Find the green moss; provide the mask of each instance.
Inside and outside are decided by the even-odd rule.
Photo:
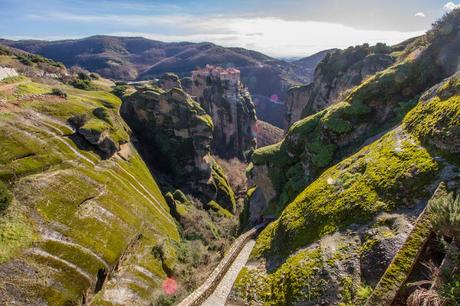
[[[1,180],[0,183],[0,214],[9,207],[10,204],[12,199],[12,196],[10,192],[3,182]]]
[[[105,269],[104,264],[96,257],[87,252],[85,252],[79,247],[75,245],[63,243],[59,241],[50,240],[46,240],[38,245],[42,249],[51,254],[69,262],[81,268],[85,271],[89,273],[89,275],[97,275],[98,269]]]
[[[418,221],[414,228],[405,242],[398,252],[380,280],[367,302],[371,305],[378,305],[388,303],[392,301],[396,293],[406,280],[426,240],[431,232],[431,227],[429,218],[425,214]]]
[[[5,262],[36,241],[38,237],[37,233],[35,231],[35,226],[18,207],[10,207],[0,219],[0,245],[2,246],[0,249],[0,264]]]
[[[416,141],[407,135],[403,136],[396,132],[392,132],[379,141],[363,149],[359,152],[335,166],[327,170],[316,180],[312,183],[284,210],[279,219],[272,223],[260,234],[253,252],[257,257],[266,254],[287,254],[325,235],[354,223],[361,224],[370,220],[377,212],[390,211],[400,206],[404,199],[415,199],[416,195],[423,196],[423,189],[432,179],[434,173],[438,170],[438,166],[425,149],[419,146]]]
[[[231,213],[216,202],[217,201],[212,200],[206,204],[213,210],[217,212],[220,216],[228,218],[232,218],[233,216],[233,214]]]
[[[62,260],[72,263],[93,277],[104,264],[95,254],[112,266],[125,253],[122,265],[127,269],[140,266],[160,277],[166,277],[164,267],[171,266],[178,254],[170,252],[165,266],[148,253],[160,237],[179,241],[179,233],[168,206],[149,170],[132,145],[129,160],[117,158],[102,161],[96,154],[81,149],[69,138],[74,132],[67,123],[69,118],[76,115],[86,115],[91,128],[100,129],[100,125],[107,128],[111,138],[120,131],[120,139],[128,140],[126,125],[118,114],[121,101],[109,93],[98,91],[83,91],[63,85],[56,85],[68,93],[67,100],[47,97],[34,97],[17,105],[25,111],[0,115],[0,142],[2,146],[0,153],[0,178],[10,186],[15,199],[0,217],[0,263],[7,263],[12,260],[24,260],[25,270],[31,269],[38,272],[30,281],[30,276],[23,274],[14,275],[14,280],[6,279],[0,280],[0,286],[13,282],[17,290],[34,301],[38,296],[51,305],[60,305],[79,302],[90,285],[87,279]],[[43,241],[35,230],[35,224],[28,218],[29,214],[42,221],[41,226],[64,237],[69,243],[52,240]],[[25,94],[49,93],[51,89],[48,85],[33,82],[19,85],[16,93]],[[40,254],[28,255],[21,252],[32,245],[52,255]],[[156,288],[155,279],[145,284],[152,288]],[[8,95],[7,99],[18,99],[13,95]],[[140,256],[130,256],[131,250]],[[142,240],[137,239],[142,233]]]
[[[273,274],[265,274],[256,269],[243,268],[234,284],[234,291],[247,302],[255,301],[267,305],[294,305],[303,302],[314,301],[325,292],[326,280],[319,280],[321,271],[324,265],[321,255],[320,248],[315,249],[303,250],[290,257]]]
[[[236,208],[236,202],[234,192],[228,182],[228,180],[223,170],[214,159],[211,162],[211,171],[212,169],[211,175],[218,192],[215,202],[219,203],[225,209],[230,212],[235,212]]]
[[[341,293],[342,297],[341,304],[339,305],[353,305],[355,287],[353,283],[353,279],[350,277],[345,277],[341,279],[341,285],[342,289]]]
[[[455,143],[455,139],[460,138],[460,88],[455,86],[460,80],[460,76],[455,76],[441,84],[434,96],[427,101],[420,101],[418,105],[409,113],[404,120],[404,127],[422,142],[442,155],[448,158],[450,157],[453,162],[459,163],[457,153],[458,147]]]
[[[31,83],[33,82],[30,83],[20,84],[17,86],[16,93],[22,95],[42,94],[46,94],[50,92],[51,88],[48,86],[43,84],[35,83]]]
[[[313,155],[311,160],[313,164],[319,168],[321,168],[327,166],[332,160],[336,147],[336,145],[332,144],[322,143],[321,141],[317,140],[315,142],[309,143],[307,145],[308,150],[314,154],[311,155]]]

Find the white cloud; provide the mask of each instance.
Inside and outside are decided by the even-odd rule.
[[[455,9],[460,8],[460,4],[456,4],[452,2],[449,2],[445,4],[443,8],[444,11],[449,12]]]
[[[345,48],[352,45],[367,43],[374,44],[378,42],[384,42],[388,44],[395,44],[409,38],[423,34],[423,31],[411,32],[368,30],[361,30],[340,24],[324,22],[286,20],[272,17],[246,17],[246,18],[212,15],[206,17],[183,14],[153,15],[153,16],[132,14],[122,15],[81,15],[49,12],[41,15],[27,15],[26,18],[34,20],[61,20],[67,22],[74,22],[94,24],[95,29],[100,25],[113,24],[117,26],[121,25],[121,29],[99,34],[109,34],[121,36],[143,36],[147,38],[169,42],[181,41],[200,42],[208,41],[227,47],[241,47],[256,50],[272,56],[282,57],[289,56],[305,56],[328,48]]]
[[[113,35],[128,36],[142,36],[152,39],[166,41],[185,41],[198,42],[209,41],[227,47],[242,47],[259,51],[269,55],[281,57],[288,56],[303,56],[329,48],[345,48],[352,45],[367,43],[374,44],[378,42],[384,42],[390,44],[398,43],[406,39],[423,34],[423,31],[413,32],[382,31],[370,30],[360,30],[343,25],[323,22],[301,21],[288,21],[276,18],[234,18],[226,19],[224,24],[220,18],[211,18],[187,24],[197,31],[191,34],[185,34],[167,35],[159,33],[120,32],[112,33]],[[206,30],[216,28],[221,30],[210,32]]]
[[[422,12],[418,12],[413,16],[418,17],[422,17],[422,18],[427,16]]]

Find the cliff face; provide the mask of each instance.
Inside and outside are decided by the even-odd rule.
[[[223,207],[232,212],[235,210],[235,201],[233,192],[224,187],[229,185],[224,175],[216,175],[216,168],[212,166],[214,162],[210,154],[210,147],[213,140],[213,132],[214,126],[210,116],[205,112],[201,106],[179,87],[181,83],[175,82],[171,83],[171,76],[164,76],[159,82],[166,87],[167,91],[155,86],[149,86],[139,87],[135,93],[125,98],[125,102],[122,111],[123,116],[131,127],[139,141],[139,145],[145,158],[163,173],[170,177],[173,183],[203,199],[205,203],[213,200]]]
[[[225,69],[218,67],[209,66],[204,69],[193,72],[192,80],[193,80],[191,93],[211,117],[215,127],[212,145],[212,150],[218,155],[224,158],[228,158],[237,157],[243,160],[256,146],[256,119],[255,108],[250,95],[248,91],[240,81],[239,71],[235,69]]]
[[[308,85],[294,87],[289,90],[286,105],[286,127],[288,127],[293,123],[311,114],[313,114],[339,101],[343,94],[349,89],[359,84],[366,78],[384,69],[393,64],[395,60],[390,54],[393,50],[382,43],[373,47],[366,45],[351,47],[345,50],[339,50],[327,55],[316,68],[312,83]]]
[[[151,251],[163,238],[176,244],[179,240],[179,233],[166,202],[150,172],[129,140],[129,129],[118,114],[121,100],[101,88],[90,91],[80,90],[64,84],[57,79],[40,78],[43,82],[34,81],[21,72],[39,73],[47,62],[21,64],[12,56],[2,56],[3,64],[17,69],[21,74],[20,78],[7,79],[0,83],[0,152],[0,305],[74,305],[82,302],[113,305],[148,304],[169,273]],[[99,147],[98,137],[89,137],[81,129],[111,140],[114,150],[102,151],[106,146]],[[57,89],[67,94],[56,95]],[[168,259],[175,260],[176,255],[171,255]],[[143,287],[152,288],[148,292]],[[80,128],[74,126],[78,121]]]
[[[286,204],[293,200],[302,189],[329,166],[349,154],[380,133],[398,124],[406,112],[411,109],[423,92],[444,78],[454,73],[458,64],[458,58],[454,50],[460,46],[460,39],[457,32],[451,31],[446,35],[429,35],[421,37],[407,46],[403,53],[404,59],[383,71],[377,73],[352,89],[342,101],[292,124],[283,141],[277,144],[255,150],[252,159],[253,164],[252,179],[260,188],[266,200],[262,206],[273,203],[272,210],[267,210],[268,214],[280,212]]]
[[[387,297],[391,289],[406,294],[405,282],[409,277],[420,273],[423,269],[412,271],[413,264],[422,265],[425,257],[418,255],[433,252],[424,242],[430,238],[431,203],[439,198],[443,188],[458,194],[460,183],[459,174],[460,100],[459,79],[460,9],[441,20],[424,36],[412,41],[401,54],[401,61],[369,78],[356,87],[340,102],[293,124],[284,140],[277,144],[256,150],[253,155],[253,166],[249,171],[258,188],[250,190],[250,201],[246,209],[249,220],[258,220],[260,215],[276,218],[260,233],[252,253],[252,261],[240,274],[233,288],[232,298],[238,303],[287,305],[310,304],[339,305],[343,304],[364,305],[375,287],[374,296],[366,305],[378,305],[374,301],[381,301],[383,296],[391,302],[394,297]],[[444,216],[452,228],[458,228],[458,224],[452,221],[458,214],[455,208]]]

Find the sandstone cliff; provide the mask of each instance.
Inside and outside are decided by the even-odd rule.
[[[252,161],[254,166],[251,172],[253,182],[259,186],[266,201],[262,205],[273,204],[272,210],[268,210],[268,214],[280,212],[286,204],[293,200],[303,188],[328,167],[359,148],[374,137],[398,124],[404,116],[414,105],[423,91],[455,72],[458,65],[458,57],[454,49],[460,46],[459,34],[453,30],[446,34],[440,35],[427,34],[410,43],[402,53],[402,59],[383,71],[377,73],[352,89],[342,101],[292,124],[283,141],[268,147],[258,149],[253,153]]]
[[[207,66],[206,68],[193,71],[192,78],[193,81],[191,93],[211,117],[215,127],[212,145],[212,150],[218,155],[224,158],[228,158],[237,157],[244,160],[256,146],[256,119],[255,108],[250,95],[248,91],[240,81],[239,71],[232,68],[228,69],[224,69],[220,67]]]
[[[390,66],[396,59],[390,54],[393,50],[382,43],[372,47],[366,44],[365,45],[353,47],[343,50],[338,50],[333,53],[327,55],[316,68],[312,83],[308,85],[294,87],[289,90],[286,102],[286,128],[296,121],[322,110],[330,105],[340,101],[340,99],[347,90],[359,84],[368,77]]]
[[[286,305],[309,303],[335,305],[342,303],[363,304],[391,263],[391,270],[386,271],[384,282],[367,305],[377,305],[376,301],[390,292],[386,288],[397,281],[400,287],[411,272],[411,261],[417,259],[417,254],[424,251],[422,242],[430,238],[430,224],[425,221],[420,224],[413,222],[428,204],[439,197],[439,193],[435,191],[440,182],[445,182],[450,191],[459,193],[460,181],[457,173],[460,169],[458,160],[460,132],[460,75],[457,74],[425,92],[415,108],[406,115],[401,126],[387,133],[369,145],[325,171],[309,185],[286,207],[277,220],[269,224],[259,236],[252,254],[253,262],[240,273],[232,294],[234,300],[248,303]],[[403,254],[399,261],[392,261],[398,252]]]
[[[457,71],[459,63],[458,52],[460,45],[460,9],[444,17],[426,35],[410,42],[401,54],[402,60],[366,80],[352,90],[342,101],[293,124],[284,140],[277,144],[256,150],[252,158],[254,165],[249,170],[256,187],[250,189],[248,205],[245,210],[254,223],[259,219],[256,214],[276,218],[259,235],[249,263],[241,272],[233,288],[232,298],[238,303],[280,305],[316,304],[337,305],[370,305],[391,304],[399,290],[398,302],[405,303],[408,293],[414,292],[412,280],[425,281],[419,275],[428,269],[423,268],[424,260],[441,260],[433,254],[433,245],[426,242],[436,243],[431,231],[431,204],[444,196],[451,205],[449,213],[445,213],[445,224],[456,230],[458,214],[452,194],[460,192],[459,168],[460,106],[459,75]],[[458,236],[450,232],[450,238],[437,237],[447,243]],[[434,289],[425,289],[418,292],[434,294]],[[458,293],[452,293],[450,301],[458,299]],[[458,288],[453,277],[449,286]],[[441,301],[450,298],[443,295]],[[447,273],[455,271],[452,267]]]
[[[147,85],[139,87],[135,93],[125,98],[125,102],[122,111],[123,116],[134,132],[144,157],[160,171],[170,177],[173,184],[194,194],[207,203],[212,200],[231,212],[235,212],[235,200],[232,192],[224,175],[216,172],[217,166],[213,167],[214,162],[210,154],[210,148],[213,141],[213,131],[215,127],[210,116],[204,111],[202,107],[180,88],[180,82],[171,82],[171,74],[160,78],[160,83],[168,90],[166,91],[158,87]]]
[[[18,58],[31,58],[33,55],[9,53],[1,58],[4,63],[20,72],[20,77],[4,79],[0,84],[1,101],[0,106],[0,194],[0,305],[72,305],[84,302],[98,304],[147,304],[155,294],[153,290],[145,291],[142,287],[159,288],[168,273],[150,251],[163,239],[177,243],[180,238],[176,223],[170,213],[169,208],[154,179],[129,139],[129,129],[118,114],[121,103],[120,99],[101,89],[90,91],[73,88],[56,79],[43,77],[44,69],[49,63],[36,58],[34,62],[19,62]],[[114,146],[105,151],[107,138]],[[36,74],[41,74],[40,82],[32,79]],[[171,260],[178,257],[171,254]],[[78,121],[79,127],[73,126]]]

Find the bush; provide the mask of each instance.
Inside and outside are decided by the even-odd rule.
[[[11,202],[12,198],[12,196],[8,189],[2,181],[0,181],[0,213],[7,209],[9,206]]]
[[[67,98],[67,93],[63,90],[59,88],[53,88],[51,94],[57,96],[64,98]]]
[[[79,72],[77,75],[77,78],[80,80],[84,80],[91,81],[91,78],[89,74],[83,72]]]
[[[430,207],[431,216],[433,225],[436,230],[443,235],[451,237],[460,238],[460,196],[454,197],[454,193],[450,193],[445,196],[432,200]]]
[[[74,79],[71,83],[72,86],[78,89],[87,90],[92,90],[93,88],[93,87],[90,80]]]
[[[86,114],[78,114],[68,119],[69,124],[75,128],[79,128],[83,126],[88,120],[88,118]]]
[[[113,86],[112,92],[114,95],[120,98],[122,98],[125,94],[126,90],[130,87],[127,85],[121,85],[117,84],[114,88]]]

